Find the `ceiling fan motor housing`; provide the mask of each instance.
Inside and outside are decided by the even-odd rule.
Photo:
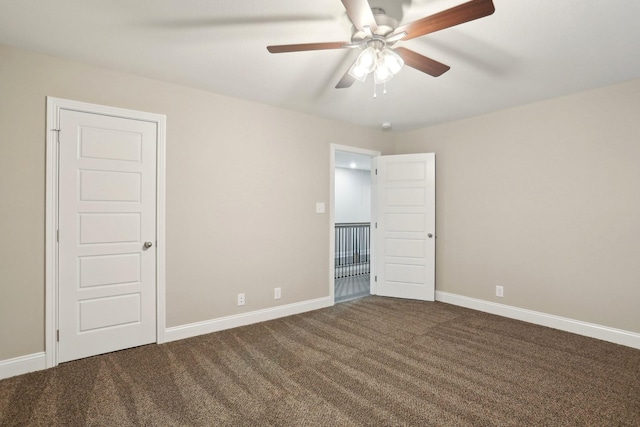
[[[359,44],[364,42],[371,38],[378,39],[383,39],[392,33],[398,27],[398,21],[391,17],[387,16],[384,10],[380,8],[372,8],[373,15],[377,25],[376,31],[372,31],[372,35],[368,34],[364,31],[358,30],[354,25],[352,28],[352,33],[351,42],[355,44]]]

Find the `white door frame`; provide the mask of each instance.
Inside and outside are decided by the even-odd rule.
[[[335,159],[336,151],[366,155],[372,157],[380,156],[382,152],[349,146],[336,144],[331,143],[330,147],[330,206],[329,213],[330,217],[329,238],[329,259],[330,263],[329,268],[330,298],[333,304],[335,304],[335,281],[334,277],[335,261]],[[371,222],[373,223],[375,218],[374,214],[375,210],[375,183],[372,179],[371,188]],[[374,278],[374,252],[373,239],[371,239],[370,256],[371,273],[370,277]],[[371,292],[375,293],[374,283],[371,279]]]
[[[70,110],[152,122],[157,125],[156,185],[156,333],[157,343],[163,343],[166,323],[165,284],[165,208],[166,163],[165,159],[166,115],[144,112],[81,102],[51,97],[47,97],[46,128],[46,203],[45,246],[45,348],[46,368],[58,365],[56,332],[58,328],[58,262],[57,239],[58,209],[58,174],[59,163],[57,126],[61,110]]]

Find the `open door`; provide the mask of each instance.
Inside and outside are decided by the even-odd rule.
[[[375,179],[374,242],[375,270],[372,291],[375,295],[433,301],[435,297],[435,153],[382,156],[374,158]]]

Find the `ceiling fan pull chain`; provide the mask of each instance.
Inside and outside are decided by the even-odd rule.
[[[383,95],[386,95],[387,94],[386,87],[386,83],[387,82],[383,83]]]
[[[376,87],[377,86],[375,82],[375,80],[373,80],[374,85],[373,86],[374,90],[373,91],[373,97],[376,98],[377,98]]]

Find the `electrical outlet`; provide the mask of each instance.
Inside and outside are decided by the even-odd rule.
[[[503,297],[504,295],[504,290],[503,286],[496,286],[496,296],[499,297]]]
[[[274,299],[280,299],[281,297],[281,289],[280,287],[276,287],[275,289],[274,287]]]
[[[239,293],[237,297],[237,302],[238,306],[242,306],[245,305],[245,294],[243,293]]]

